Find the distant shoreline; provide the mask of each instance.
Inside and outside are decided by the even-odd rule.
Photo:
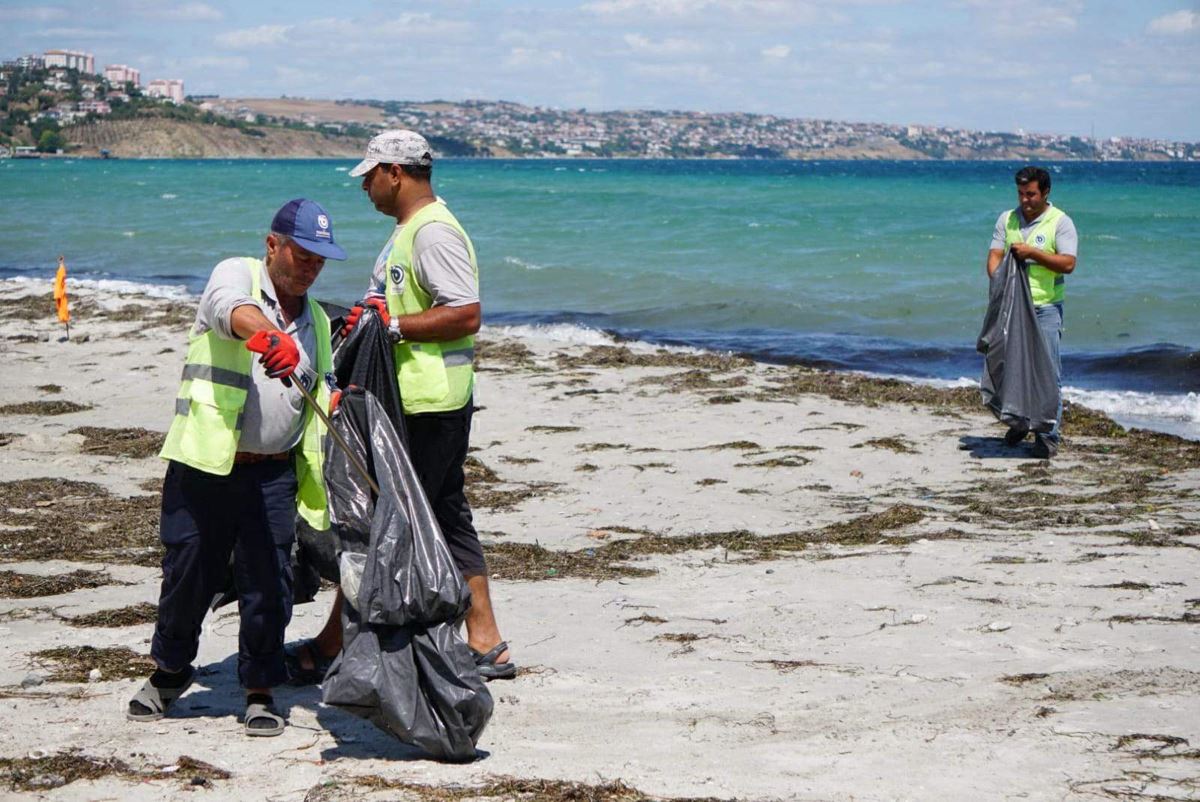
[[[1200,164],[1200,160],[1134,159],[1052,159],[1036,157],[993,157],[936,159],[932,158],[884,158],[868,155],[857,157],[792,157],[770,158],[716,156],[704,157],[620,156],[570,156],[566,155],[544,156],[506,156],[439,156],[439,161],[472,162],[524,161],[601,162],[745,162],[750,163],[795,162],[857,163],[862,162],[913,162],[951,164],[979,163],[1094,164]],[[97,161],[325,161],[331,162],[359,159],[361,155],[347,156],[317,156],[286,154],[261,154],[194,156],[153,155],[104,157],[90,153],[46,153],[33,157],[5,158],[0,161],[78,160]]]

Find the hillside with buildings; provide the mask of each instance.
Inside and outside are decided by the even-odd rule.
[[[181,78],[156,78],[143,87],[140,70],[125,64],[110,64],[97,74],[93,54],[52,49],[41,55],[27,55],[0,63],[0,155],[46,153],[140,157],[311,157],[352,155],[372,133],[387,127],[409,127],[424,133],[441,155],[487,157],[872,159],[1133,160],[1200,160],[1200,144],[1118,137],[1099,139],[1044,133],[975,131],[941,127],[791,118],[761,114],[639,110],[598,112],[530,106],[505,101],[425,102],[366,100],[248,99],[185,95]]]

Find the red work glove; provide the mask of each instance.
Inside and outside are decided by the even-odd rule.
[[[359,388],[355,384],[350,384],[345,391],[338,389],[333,389],[330,396],[329,415],[332,415],[339,405],[345,393],[354,391]]]
[[[292,375],[300,363],[300,353],[293,339],[286,333],[279,331],[260,330],[246,341],[246,348],[251,351],[262,354],[259,362],[264,365],[267,375],[272,378],[286,379]]]
[[[343,337],[347,336],[358,323],[366,307],[371,307],[378,313],[385,328],[390,324],[390,320],[385,301],[379,298],[369,298],[351,308],[350,312],[345,319],[345,323],[341,331]]]

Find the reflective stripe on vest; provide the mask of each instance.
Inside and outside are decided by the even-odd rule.
[[[1006,250],[1017,242],[1026,242],[1048,253],[1056,253],[1056,229],[1057,223],[1064,213],[1056,207],[1048,206],[1037,224],[1030,233],[1028,239],[1022,237],[1021,230],[1022,217],[1019,210],[1010,210],[1005,227],[1006,234],[1005,243]],[[1050,270],[1029,260],[1028,271],[1032,300],[1035,306],[1039,306],[1062,302],[1065,296],[1065,276]]]
[[[458,410],[467,404],[473,391],[474,336],[466,336],[452,341],[436,343],[404,341],[394,347],[398,383],[404,412],[408,414]],[[438,222],[448,225],[460,235],[466,244],[477,287],[478,283],[478,265],[472,242],[461,225],[440,199],[420,209],[405,223],[394,240],[386,262],[386,300],[389,315],[417,314],[432,307],[432,297],[417,283],[413,262],[413,245],[417,232],[426,224]]]
[[[244,416],[244,408],[251,383],[252,354],[241,340],[226,340],[211,330],[201,335],[191,335],[180,388],[175,403],[175,414],[160,455],[210,474],[228,475],[232,470]],[[317,530],[327,529],[329,525],[322,467],[325,427],[318,417],[307,409],[307,418],[296,458],[297,512]],[[314,322],[317,345],[315,366],[318,377],[316,399],[323,409],[328,409],[330,393],[324,375],[332,369],[330,326],[328,316],[311,297],[307,303]],[[261,260],[247,258],[243,261],[251,276],[251,298],[261,303]]]

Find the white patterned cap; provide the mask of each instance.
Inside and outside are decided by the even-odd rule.
[[[364,159],[350,172],[350,176],[355,177],[363,175],[380,163],[420,166],[431,166],[433,159],[431,147],[426,139],[414,131],[403,129],[396,129],[386,131],[372,138],[368,144]]]

